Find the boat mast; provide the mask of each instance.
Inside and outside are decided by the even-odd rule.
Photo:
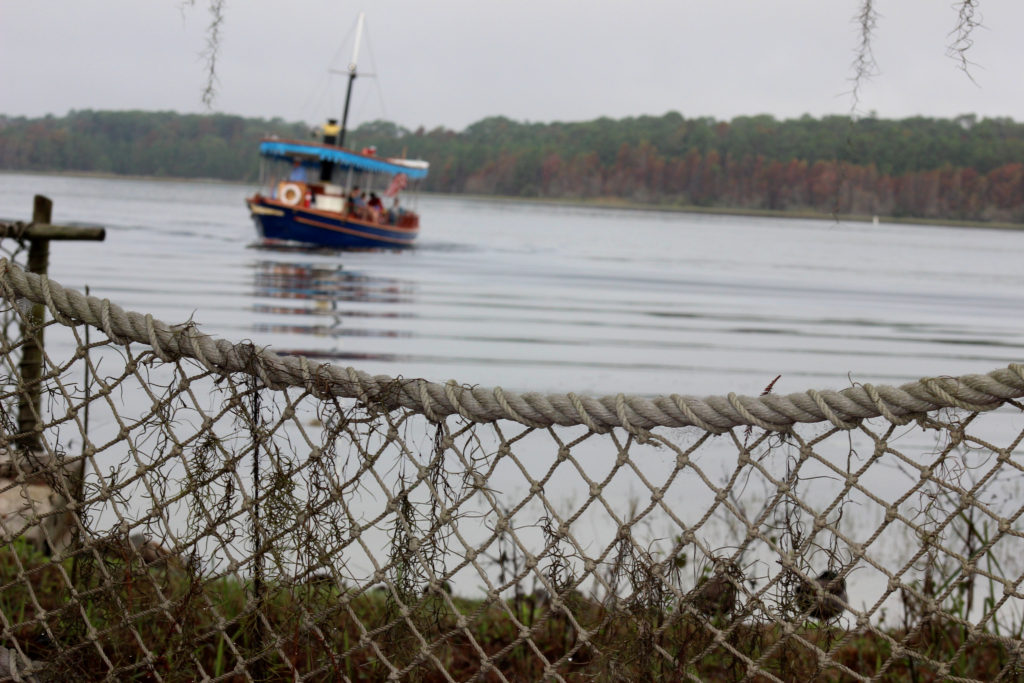
[[[358,54],[362,35],[365,14],[361,12],[358,18],[354,49],[352,58],[348,67],[349,77],[339,137],[338,145],[343,147],[345,142],[345,138],[347,126],[347,120],[353,83],[357,75],[356,71]]]

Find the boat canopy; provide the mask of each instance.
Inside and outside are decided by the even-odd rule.
[[[260,146],[260,154],[266,157],[281,159],[316,158],[323,162],[331,162],[343,168],[349,168],[392,175],[405,174],[411,179],[421,179],[427,176],[429,163],[416,160],[393,159],[381,158],[357,153],[334,146],[278,140],[264,140]]]

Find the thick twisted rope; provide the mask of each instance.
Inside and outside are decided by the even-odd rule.
[[[46,305],[57,321],[97,326],[114,342],[148,344],[161,360],[194,359],[211,371],[222,373],[246,373],[259,377],[269,388],[302,387],[319,397],[354,398],[377,410],[410,409],[436,421],[454,413],[476,422],[490,422],[505,418],[532,427],[584,425],[597,432],[620,426],[642,437],[651,427],[696,427],[718,434],[734,427],[750,425],[783,432],[795,423],[829,422],[846,430],[866,418],[882,416],[899,424],[915,415],[949,407],[975,411],[991,410],[1024,394],[1024,365],[1016,364],[981,375],[974,374],[957,377],[926,378],[899,386],[855,385],[839,391],[817,391],[756,397],[731,395],[700,398],[676,395],[647,398],[620,395],[600,397],[532,393],[514,394],[500,389],[435,383],[420,379],[398,379],[312,361],[302,357],[281,355],[250,344],[237,344],[201,333],[194,324],[172,326],[143,314],[125,311],[108,301],[65,288],[43,276],[28,273],[6,259],[0,259],[0,286],[10,303],[22,298]]]

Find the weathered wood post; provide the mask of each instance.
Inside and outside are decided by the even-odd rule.
[[[34,303],[27,310],[19,305],[22,315],[20,326],[22,354],[19,364],[17,434],[0,455],[0,504],[24,521],[30,528],[22,534],[42,551],[61,552],[70,545],[77,545],[78,528],[82,526],[80,517],[77,525],[70,520],[74,514],[68,504],[70,500],[81,500],[85,459],[76,475],[64,471],[64,464],[59,458],[55,462],[43,447],[42,389],[45,372],[44,337],[46,306]],[[31,223],[0,223],[0,236],[29,241],[27,268],[30,272],[45,276],[48,268],[49,244],[51,240],[104,240],[105,229],[51,225],[53,202],[48,198],[38,195],[34,199]],[[77,578],[77,559],[72,569]]]
[[[21,337],[24,341],[23,352],[19,367],[20,392],[18,410],[18,444],[23,452],[35,453],[42,450],[41,437],[41,380],[43,375],[44,337],[46,307],[42,304],[33,304],[29,315],[23,317],[20,326]],[[49,247],[50,240],[71,241],[85,240],[100,241],[105,240],[105,229],[98,227],[80,227],[51,225],[53,201],[44,196],[37,194],[34,198],[32,221],[27,227],[16,225],[0,225],[0,237],[20,237],[29,239],[29,248],[27,268],[29,272],[45,275],[48,269]]]
[[[20,323],[20,332],[24,345],[19,370],[20,392],[19,396],[18,417],[19,444],[23,450],[31,453],[42,450],[40,441],[41,427],[40,423],[41,406],[40,380],[42,375],[45,308],[44,304],[33,304],[27,317],[24,313]],[[46,275],[48,269],[49,239],[30,238],[27,267],[29,272]],[[37,194],[34,198],[32,218],[32,226],[52,223],[52,200]]]

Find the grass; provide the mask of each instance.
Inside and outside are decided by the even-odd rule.
[[[73,593],[69,584],[72,558],[60,564],[16,541],[0,551],[0,604],[6,624],[4,646],[15,646],[55,675],[71,680],[193,680],[205,677],[245,681],[244,668],[257,680],[385,680],[393,668],[401,671],[403,680],[442,681],[444,669],[454,680],[498,680],[497,669],[510,681],[542,680],[551,670],[572,681],[768,680],[764,672],[786,681],[838,681],[851,679],[841,668],[889,681],[933,681],[950,675],[979,680],[1012,679],[1009,648],[999,639],[978,636],[965,644],[963,628],[935,620],[910,632],[851,631],[814,623],[783,625],[743,619],[710,621],[686,610],[631,601],[612,610],[569,589],[559,602],[531,594],[487,602],[456,597],[437,587],[406,598],[405,608],[383,587],[360,591],[343,590],[322,576],[302,584],[269,582],[260,615],[247,582],[235,577],[200,578],[178,565],[144,567],[139,559],[79,556],[79,580]]]

